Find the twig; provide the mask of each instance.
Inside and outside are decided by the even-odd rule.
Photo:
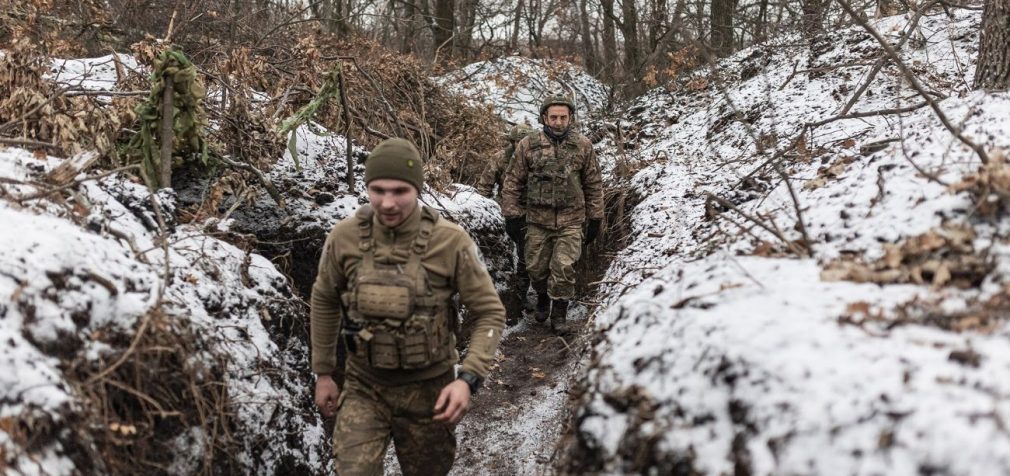
[[[776,164],[775,169],[783,180],[790,194],[796,215],[800,233],[801,233],[803,244],[808,256],[812,253],[812,243],[809,237],[803,218],[798,198],[788,176],[783,169],[780,164]]]
[[[853,119],[886,115],[895,114],[900,114],[914,111],[928,105],[928,102],[924,101],[910,106],[888,109],[852,113],[840,115],[809,124],[810,127],[818,127],[840,120]]]
[[[355,187],[354,162],[352,155],[352,147],[350,135],[351,122],[349,106],[347,100],[347,91],[343,68],[341,67],[338,85],[342,109],[343,117],[345,125],[344,129],[345,149],[345,161],[347,169],[345,177],[349,192],[353,193]]]
[[[0,144],[45,148],[55,150],[61,150],[61,147],[53,143],[37,141],[30,139],[14,138],[0,137]]]
[[[72,90],[65,93],[64,95],[68,97],[83,96],[146,96],[150,95],[150,90],[142,91],[111,91],[89,90]]]
[[[808,128],[805,124],[796,136],[790,141],[789,145],[777,151],[768,159],[764,162],[760,164],[753,170],[736,182],[729,190],[736,189],[736,188],[747,181],[754,175],[769,165],[773,164],[788,152],[793,150],[803,139],[808,129]]]
[[[396,115],[391,105],[386,98],[381,87],[371,75],[359,65],[355,56],[345,56],[325,57],[320,58],[326,60],[348,60],[352,62],[356,68],[369,82],[379,95],[382,104],[387,114],[387,122],[390,118],[394,119],[390,123],[398,137],[406,137],[403,127],[399,119]]]
[[[867,75],[863,82],[839,113],[840,117],[846,115],[870,85],[876,76],[886,63],[888,58],[886,56],[878,59],[871,70]],[[900,50],[911,35],[925,11],[930,8],[940,0],[934,0],[916,10],[914,17],[908,22],[908,28],[901,37],[895,49]]]
[[[32,194],[20,197],[15,197],[14,200],[20,202],[42,198],[57,192],[76,187],[82,183],[93,180],[99,180],[108,176],[118,173],[133,169],[140,169],[140,164],[133,164],[108,171],[97,175],[75,180],[54,188],[42,190]]]
[[[32,109],[9,121],[0,126],[0,133],[2,133],[13,126],[29,117],[62,95],[63,95],[66,89],[60,89],[41,103],[32,108]],[[1,141],[4,138],[0,138]]]
[[[255,175],[264,186],[280,208],[285,208],[284,200],[268,177],[265,176],[261,171],[249,164],[240,162],[233,161],[225,156],[219,156],[218,159],[230,166],[251,172]]]
[[[804,250],[798,248],[794,243],[789,240],[779,231],[770,227],[758,219],[741,210],[729,201],[707,192],[706,202],[715,202],[737,213],[744,218],[769,232],[781,241],[795,253],[802,256],[807,256]]]
[[[930,94],[925,90],[917,78],[904,63],[890,44],[864,19],[858,14],[847,0],[836,0],[839,5],[861,26],[875,38],[912,86],[929,104],[945,128],[961,141],[965,145],[973,150],[978,156],[983,164],[987,164],[989,160],[988,155],[980,146],[964,136],[961,130],[953,125]]]

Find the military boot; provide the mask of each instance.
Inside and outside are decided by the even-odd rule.
[[[547,320],[550,310],[551,301],[546,292],[542,293],[538,293],[537,298],[535,318],[537,322],[544,322]]]
[[[569,300],[557,299],[552,301],[550,316],[551,318],[551,327],[560,330],[564,330],[564,326],[566,322]]]

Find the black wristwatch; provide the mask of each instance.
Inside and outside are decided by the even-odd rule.
[[[471,394],[471,396],[476,394],[482,384],[483,380],[482,378],[470,372],[466,371],[460,371],[458,377],[459,380],[463,380],[469,387]]]

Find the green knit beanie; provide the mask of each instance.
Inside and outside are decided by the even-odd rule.
[[[408,141],[401,138],[391,138],[383,141],[374,148],[368,157],[365,164],[365,181],[366,185],[374,179],[396,179],[408,182],[414,186],[420,194],[423,189],[424,178],[423,171],[423,165],[418,150]]]

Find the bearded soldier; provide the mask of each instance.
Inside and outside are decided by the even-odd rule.
[[[392,439],[403,473],[408,475],[447,474],[453,463],[456,445],[453,429],[470,407],[470,399],[486,376],[504,327],[505,311],[473,241],[462,228],[439,217],[435,210],[419,205],[418,196],[423,187],[422,162],[415,147],[404,139],[389,139],[376,146],[365,163],[365,180],[370,204],[361,207],[354,215],[337,223],[326,239],[311,297],[312,370],[316,373],[315,402],[325,416],[336,414],[333,452],[338,475],[382,475],[385,450]],[[450,302],[456,293],[475,319],[468,351],[457,377],[453,366],[459,361],[455,340],[456,316]],[[348,355],[345,369],[337,369],[337,339],[342,339]],[[344,386],[340,389],[330,374],[344,372]]]
[[[602,179],[598,162],[591,143],[586,137],[571,129],[575,111],[573,102],[564,95],[551,95],[544,100],[539,111],[543,129],[518,141],[511,165],[506,172],[503,186],[502,208],[508,234],[519,233],[526,226],[525,258],[533,288],[537,293],[536,320],[542,322],[551,316],[552,324],[563,324],[567,316],[568,305],[575,293],[575,279],[574,264],[580,259],[582,244],[592,242],[599,233],[603,214]]]
[[[496,185],[501,190],[505,172],[511,163],[517,142],[534,131],[530,127],[520,124],[512,127],[505,136],[508,144],[504,150],[494,158],[492,162],[481,177],[477,185],[477,191],[482,195],[491,199]],[[516,246],[517,254],[517,266],[516,273],[518,284],[517,288],[520,298],[525,302],[525,297],[530,284],[530,279],[527,271],[524,251],[525,239],[525,225],[518,230],[513,230],[508,234]]]

